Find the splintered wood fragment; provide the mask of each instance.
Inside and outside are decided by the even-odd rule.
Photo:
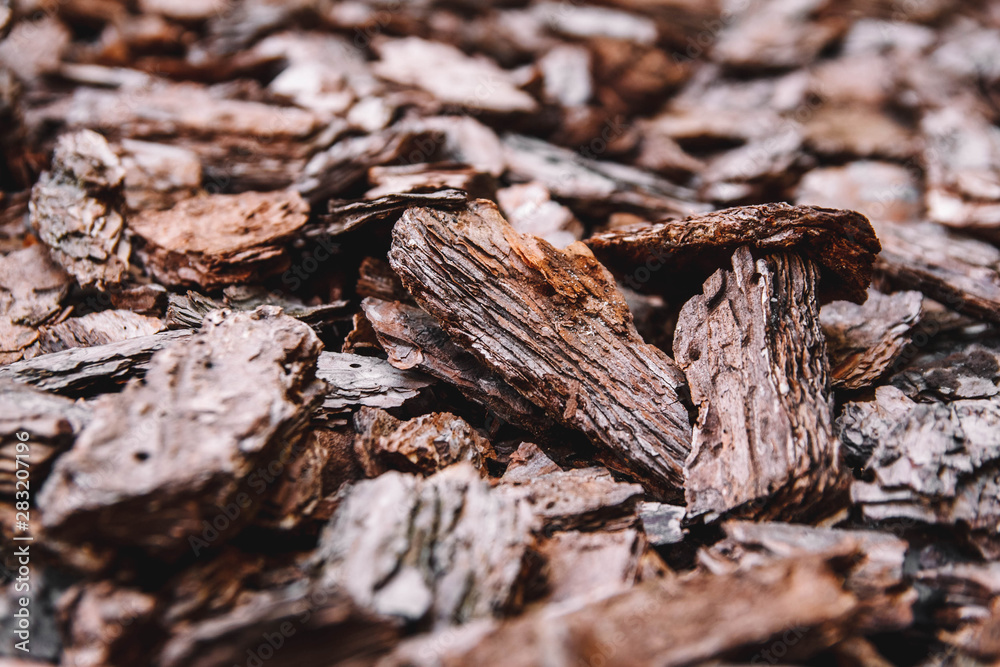
[[[728,512],[759,518],[792,518],[839,509],[831,500],[842,488],[836,442],[833,434],[832,399],[829,389],[829,371],[816,294],[819,270],[811,261],[780,251],[755,260],[749,248],[743,245],[732,255],[732,269],[720,269],[705,282],[703,295],[694,296],[681,310],[674,341],[675,358],[687,376],[693,401],[699,407],[691,454],[685,465],[685,493],[690,514],[711,513],[709,518]]]
[[[650,272],[660,272],[665,280],[673,281],[685,273],[692,280],[702,280],[720,266],[724,266],[737,246],[746,245],[758,251],[776,252],[784,250],[797,252],[816,263],[822,270],[819,299],[824,302],[839,298],[863,304],[872,275],[872,265],[881,246],[869,221],[861,214],[851,211],[777,203],[733,208],[677,220],[670,220],[636,231],[615,231],[593,237],[586,242],[598,258],[612,269],[627,276],[625,283],[634,290],[650,279]],[[642,275],[635,267],[646,267]]]
[[[277,291],[270,291],[260,285],[230,285],[223,290],[223,297],[220,301],[190,290],[183,295],[171,293],[167,296],[168,304],[165,317],[167,325],[173,328],[198,328],[207,314],[215,309],[226,308],[239,311],[251,311],[262,305],[277,306],[282,308],[286,315],[315,326],[329,322],[334,319],[348,319],[347,301],[340,300],[315,306],[307,306],[296,298]]]
[[[296,443],[323,393],[323,383],[315,379],[314,368],[322,344],[309,327],[282,314],[279,308],[263,307],[249,314],[218,311],[192,340],[169,347],[153,357],[143,383],[131,383],[121,395],[96,401],[92,420],[78,438],[73,450],[61,457],[38,497],[48,538],[67,544],[90,542],[102,549],[132,545],[168,558],[192,548],[188,541],[202,534],[205,521],[211,521],[235,497],[258,467],[280,459]],[[251,506],[232,523],[243,524],[252,516]]]
[[[191,331],[166,331],[161,333],[90,347],[80,347],[38,356],[31,359],[13,363],[0,369],[0,377],[35,386],[44,390],[75,395],[98,389],[108,389],[144,374],[154,353],[175,343],[185,341],[193,335]]]
[[[323,408],[333,413],[346,412],[365,406],[384,409],[398,407],[420,396],[424,390],[434,384],[434,380],[417,372],[397,369],[382,359],[325,351],[320,354],[316,372],[317,376],[329,383],[328,391],[323,403]]]
[[[447,638],[436,633],[410,640],[377,664],[381,667],[456,667],[475,664],[501,664],[511,667],[537,666],[540,656],[545,656],[548,667],[571,667],[593,663],[595,655],[604,658],[613,647],[614,654],[607,664],[676,666],[707,663],[713,658],[753,657],[783,635],[797,638],[781,645],[788,648],[786,660],[792,661],[830,645],[850,631],[859,606],[855,596],[843,589],[841,562],[814,556],[798,559],[785,559],[755,568],[722,575],[701,573],[676,582],[644,582],[625,592],[585,605],[548,605],[510,621],[449,631]]]
[[[31,466],[31,479],[40,484],[44,479],[52,459],[70,446],[82,427],[90,420],[90,408],[66,398],[40,391],[29,386],[5,380],[0,380],[0,496],[13,497],[15,490],[17,465],[17,455]],[[16,436],[21,432],[28,432],[31,444],[18,453],[18,444],[24,442]]]
[[[851,499],[861,507],[864,518],[876,521],[906,519],[955,527],[987,560],[1000,557],[1000,422],[1000,402],[993,400],[960,400],[949,403],[914,403],[896,393],[894,398],[903,405],[871,415],[884,417],[887,421],[877,429],[871,424],[868,432],[878,440],[866,467],[870,481],[856,480],[851,487]],[[879,402],[894,395],[877,394]]]
[[[392,471],[355,485],[323,533],[314,558],[322,585],[340,587],[364,608],[413,621],[424,619],[435,628],[515,611],[519,607],[538,524],[526,501],[491,488],[469,464],[458,464],[426,478]]]
[[[858,554],[862,555],[846,573],[845,588],[856,595],[861,605],[861,617],[857,622],[868,632],[886,632],[909,627],[914,619],[912,606],[918,597],[903,569],[909,545],[906,541],[889,533],[864,530],[840,530],[782,523],[756,523],[741,521],[729,521],[722,526],[727,537],[709,548],[701,550],[698,555],[699,564],[717,575],[761,566],[776,561],[822,555],[828,558]]]
[[[681,484],[681,464],[689,450],[690,428],[687,412],[677,393],[683,386],[682,373],[666,355],[641,340],[634,327],[628,307],[610,275],[580,243],[561,252],[538,238],[517,235],[491,201],[479,200],[457,213],[423,209],[408,209],[394,228],[390,263],[421,307],[440,322],[445,332],[555,420],[580,431],[615,458],[624,471],[645,481],[656,495],[678,497]]]
[[[392,365],[403,370],[415,369],[456,387],[468,398],[489,408],[499,419],[537,433],[544,433],[558,426],[543,409],[525,398],[497,373],[492,371],[471,354],[454,342],[442,329],[436,320],[421,309],[405,304],[366,298],[362,303],[365,313]]]
[[[73,348],[103,345],[139,337],[149,336],[161,332],[165,327],[164,323],[158,318],[138,314],[128,310],[107,310],[92,313],[79,317],[67,319],[55,325],[43,327],[40,331],[38,343],[38,353],[45,354]]]
[[[541,521],[546,530],[575,530],[600,529],[611,530],[632,525],[636,520],[636,508],[644,493],[641,485],[617,482],[606,469],[597,467],[555,471],[522,481],[511,478],[504,479],[500,489],[526,501]]]
[[[0,364],[14,362],[23,358],[26,349],[33,345],[38,340],[38,327],[58,314],[61,302],[72,284],[72,278],[57,264],[52,260],[44,246],[35,245],[0,257]]]
[[[234,195],[205,195],[186,199],[169,209],[161,211],[147,210],[136,215],[128,224],[138,239],[137,252],[149,272],[164,284],[175,286],[198,286],[208,290],[236,283],[255,282],[286,269],[289,261],[285,245],[307,221],[309,207],[295,191],[277,191],[268,193],[246,192]]]
[[[863,306],[844,301],[835,301],[824,306],[820,312],[820,320],[826,340],[830,359],[832,385],[846,389],[859,389],[870,385],[889,369],[910,341],[910,333],[920,318],[923,298],[919,292],[907,291],[888,295],[869,289],[868,298]]]
[[[487,459],[497,460],[497,454],[489,441],[478,433],[464,420],[451,413],[429,413],[404,422],[377,408],[362,407],[355,417],[355,427],[358,432],[354,447],[359,462],[367,477],[375,477],[389,470],[428,475],[460,461],[468,461],[485,477]]]
[[[918,290],[951,309],[985,321],[1000,323],[1000,249],[988,243],[959,236],[934,223],[909,224],[905,225],[883,223],[878,226],[878,234],[884,248],[876,264],[876,270],[896,288]]]
[[[386,222],[391,225],[408,208],[415,206],[433,206],[437,208],[462,208],[468,200],[468,195],[464,191],[453,189],[442,189],[435,192],[425,193],[395,193],[376,198],[350,202],[330,201],[328,214],[322,217],[322,224],[318,226],[310,226],[303,232],[306,237],[323,235],[336,236],[357,230],[375,222]]]
[[[33,229],[50,249],[53,258],[84,287],[95,286],[99,288],[120,283],[129,267],[130,245],[122,236],[125,224],[123,216],[124,202],[123,180],[125,173],[120,161],[102,136],[89,129],[60,137],[53,155],[51,171],[44,173],[32,190],[30,221]]]

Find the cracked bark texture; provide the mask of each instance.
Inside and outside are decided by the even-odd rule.
[[[713,516],[729,513],[760,518],[793,518],[837,510],[830,502],[842,487],[837,448],[833,434],[829,371],[816,294],[819,268],[810,261],[787,253],[771,254],[756,260],[746,245],[732,255],[732,269],[720,269],[705,282],[704,293],[689,300],[681,310],[674,342],[675,358],[688,377],[693,401],[699,409],[691,453],[685,464],[685,492],[689,513]]]
[[[562,252],[533,237],[522,237],[503,219],[494,203],[479,199],[457,214],[421,208],[407,210],[394,229],[390,263],[421,307],[436,318],[450,336],[554,419],[583,433],[621,462],[622,470],[643,480],[653,494],[678,498],[682,482],[682,462],[690,447],[689,417],[679,396],[683,386],[682,374],[670,358],[638,337],[626,304],[612,278],[583,245],[575,244]]]
[[[324,389],[315,377],[315,364],[322,344],[309,327],[282,314],[278,308],[263,307],[249,314],[216,311],[196,337],[155,354],[143,383],[132,383],[119,397],[109,397],[96,403],[92,420],[81,433],[73,449],[60,458],[38,497],[47,538],[70,546],[88,541],[102,550],[115,546],[135,546],[167,558],[188,550],[188,538],[202,533],[204,521],[214,519],[224,506],[231,503],[258,466],[278,461],[297,441]],[[243,524],[251,517],[247,509],[232,523]]]
[[[129,267],[130,244],[124,239],[124,168],[104,138],[90,129],[61,137],[54,152],[51,171],[44,174],[32,190],[30,217],[32,227],[49,249],[54,260],[74,276],[81,287],[116,285],[122,281]]]

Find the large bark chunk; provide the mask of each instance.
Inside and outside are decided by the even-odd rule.
[[[125,223],[122,213],[124,206],[123,180],[125,172],[119,160],[103,137],[95,132],[84,130],[61,138],[54,152],[51,172],[44,174],[32,191],[31,224],[40,238],[51,250],[54,259],[76,278],[82,287],[120,284],[128,268],[130,246],[122,237]]]
[[[867,302],[863,306],[841,301],[829,303],[821,310],[820,317],[830,357],[833,385],[847,389],[858,389],[871,384],[887,371],[910,341],[910,332],[919,320],[923,298],[920,293],[910,291],[886,295],[870,289]]]
[[[789,254],[774,254],[755,261],[749,249],[743,246],[732,256],[732,270],[720,270],[706,281],[703,295],[694,297],[681,309],[674,341],[676,359],[685,371],[700,415],[694,430],[693,450],[685,465],[687,503],[690,512],[718,514],[732,512],[759,517],[792,517],[836,509],[829,500],[840,486],[839,462],[832,430],[832,401],[829,391],[829,371],[816,296],[817,267],[811,262]]]
[[[297,193],[289,191],[269,193],[246,192],[236,195],[215,195],[190,198],[165,211],[146,210],[130,221],[130,227],[141,240],[137,250],[151,274],[165,284],[195,286],[211,289],[234,283],[256,282],[285,268],[289,260],[283,245],[307,222],[309,207]]]
[[[121,396],[97,403],[93,419],[70,452],[61,457],[39,497],[45,529],[52,538],[69,543],[88,540],[104,548],[115,545],[133,545],[161,555],[175,555],[187,548],[187,537],[202,533],[203,521],[213,519],[221,506],[228,505],[257,466],[275,461],[295,443],[323,389],[315,379],[314,368],[321,344],[309,327],[266,307],[249,314],[219,315],[189,342],[168,348],[154,357],[143,384],[131,384]],[[238,524],[249,519],[245,511]]]
[[[687,279],[702,279],[719,266],[724,265],[735,248],[744,244],[762,251],[797,250],[824,270],[819,295],[823,302],[838,298],[864,303],[872,274],[872,265],[881,246],[870,223],[865,217],[852,211],[783,204],[767,204],[732,208],[678,220],[666,221],[638,231],[616,231],[593,237],[586,242],[599,259],[615,270],[634,275],[625,283],[637,290],[649,278],[648,271],[663,271],[665,279],[676,280],[684,273]],[[645,279],[634,268],[649,265]]]
[[[426,479],[393,471],[355,485],[324,533],[317,553],[317,564],[321,566],[320,580],[327,586],[340,585],[362,605],[379,613],[397,615],[413,621],[426,618],[437,627],[500,614],[517,608],[537,524],[526,502],[494,490],[467,464],[453,466]]]
[[[639,339],[627,306],[609,274],[582,245],[559,252],[544,241],[516,234],[489,201],[477,201],[458,214],[424,209],[409,209],[394,229],[390,263],[422,307],[441,323],[446,332],[525,396],[563,424],[583,431],[594,443],[603,446],[631,473],[645,480],[656,494],[676,496],[681,482],[681,462],[689,447],[689,423],[677,391],[683,384],[680,371],[666,355]]]

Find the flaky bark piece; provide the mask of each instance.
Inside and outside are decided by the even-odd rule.
[[[959,236],[934,223],[904,225],[883,223],[878,225],[878,234],[884,246],[876,264],[876,271],[887,279],[894,287],[918,290],[951,309],[985,321],[1000,323],[1000,249],[985,242]]]
[[[395,226],[389,261],[417,302],[440,323],[447,333],[522,394],[564,425],[578,429],[616,458],[623,471],[645,481],[656,495],[677,497],[681,483],[681,462],[689,450],[690,426],[685,408],[677,394],[683,385],[682,374],[669,357],[640,340],[629,311],[611,276],[581,244],[560,252],[546,242],[517,234],[489,201],[477,200],[458,213],[410,208]]]
[[[596,257],[612,269],[632,277],[633,288],[642,287],[637,284],[649,279],[649,271],[660,271],[672,281],[683,273],[690,279],[702,279],[720,266],[725,265],[736,247],[744,244],[761,251],[796,251],[815,262],[823,271],[819,294],[821,301],[844,299],[860,303],[865,301],[875,258],[881,247],[873,229],[866,217],[853,211],[775,203],[732,208],[676,220],[669,220],[638,231],[617,231],[595,236],[586,241]],[[645,279],[635,267],[647,267]]]
[[[420,309],[411,305],[366,298],[362,303],[367,318],[376,332],[379,342],[388,354],[388,362],[400,370],[416,369],[454,386],[467,398],[485,406],[501,419],[535,433],[543,433],[557,426],[555,422],[538,406],[522,396],[500,376],[482,364],[478,359],[454,342],[442,329],[435,319]]]
[[[420,397],[423,391],[435,383],[433,379],[415,371],[401,370],[395,368],[382,359],[357,355],[324,351],[320,354],[317,364],[317,376],[327,382],[329,386],[323,405],[324,410],[334,413],[348,412],[363,406],[387,409],[401,406],[409,401]]]
[[[675,359],[685,372],[699,415],[694,431],[692,452],[685,464],[685,493],[690,514],[711,513],[709,518],[727,512],[760,518],[793,518],[837,509],[829,503],[831,495],[841,489],[837,449],[832,428],[832,401],[829,390],[829,370],[816,295],[818,269],[811,261],[783,252],[755,260],[747,246],[734,252],[731,270],[719,270],[706,281],[703,295],[693,297],[681,310],[674,340]]]
[[[177,342],[189,339],[193,333],[188,330],[164,332],[91,347],[80,347],[42,355],[0,367],[0,379],[6,378],[57,393],[76,395],[99,389],[107,390],[144,374],[154,353]]]
[[[889,295],[869,289],[869,297],[865,304],[859,305],[843,301],[836,301],[826,305],[819,313],[829,352],[833,385],[847,389],[858,389],[870,385],[887,371],[910,341],[910,332],[919,320],[923,300],[920,293],[911,291],[899,292]]]
[[[129,267],[130,245],[122,237],[124,229],[124,170],[119,159],[102,136],[88,129],[61,137],[54,152],[51,171],[44,173],[33,189],[30,210],[31,226],[49,248],[53,258],[84,287],[95,286],[99,288],[120,283]]]
[[[309,214],[308,206],[298,193],[291,191],[245,192],[233,195],[205,195],[189,198],[164,211],[148,210],[137,215],[128,225],[138,238],[137,251],[149,272],[158,280],[169,285],[199,286],[208,290],[240,282],[256,282],[285,268],[289,260],[284,246],[306,221]]]
[[[38,244],[0,256],[0,365],[21,360],[28,349],[38,341],[38,326],[51,320],[60,312],[62,300],[68,292],[73,280],[59,265],[55,263],[42,245]]]
[[[433,626],[439,627],[500,614],[518,607],[538,523],[525,501],[490,487],[469,464],[457,464],[426,478],[392,471],[355,485],[323,533],[314,557],[322,585],[342,587],[362,606],[374,612],[396,616],[415,621],[426,618]]]
[[[133,383],[120,395],[95,404],[94,415],[70,452],[60,458],[38,497],[48,538],[69,546],[80,541],[91,542],[103,549],[130,545],[167,558],[188,550],[188,538],[203,534],[203,522],[214,520],[221,508],[231,503],[258,467],[281,459],[297,441],[325,387],[315,376],[315,366],[322,344],[308,326],[282,314],[279,308],[263,307],[252,313],[217,312],[189,342],[165,349],[154,357],[143,383]],[[232,519],[233,525],[243,524],[252,517],[251,506]]]

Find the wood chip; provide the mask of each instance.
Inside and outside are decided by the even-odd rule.
[[[15,362],[23,358],[26,349],[33,345],[38,339],[38,327],[55,316],[60,310],[60,304],[69,290],[72,279],[59,265],[52,261],[44,246],[35,245],[0,257],[0,358],[0,364]]]
[[[130,227],[138,238],[137,251],[148,271],[161,282],[174,286],[195,286],[212,289],[235,283],[252,282],[285,270],[290,262],[284,246],[308,219],[308,206],[297,193],[289,191],[269,193],[244,192],[238,195],[209,195],[188,199],[165,211],[146,210],[130,221]]]
[[[842,489],[836,443],[833,434],[832,398],[829,392],[829,369],[816,296],[818,269],[811,261],[786,253],[775,253],[756,260],[745,245],[734,252],[731,269],[720,269],[705,282],[704,294],[693,298],[681,309],[674,341],[675,358],[688,377],[692,398],[699,410],[690,457],[685,462],[685,495],[691,515],[708,513],[708,519],[730,512],[760,518],[787,518],[834,511],[839,507],[832,501]]]
[[[666,355],[640,341],[626,305],[607,271],[581,245],[559,252],[546,243],[514,233],[491,202],[477,201],[458,214],[427,209],[409,209],[395,227],[390,263],[421,307],[437,319],[448,334],[555,420],[578,429],[620,461],[626,470],[647,482],[654,493],[677,497],[681,481],[681,461],[690,447],[688,417],[677,393],[683,382],[678,369]],[[469,275],[479,282],[474,292],[464,287]]]
[[[690,281],[699,276],[701,281],[718,267],[723,266],[736,247],[744,244],[761,251],[796,250],[821,267],[820,298],[824,302],[837,298],[863,303],[872,273],[872,265],[881,246],[866,217],[854,212],[783,204],[767,204],[733,208],[680,220],[663,222],[641,230],[612,232],[590,238],[587,243],[601,261],[624,274],[630,273],[626,267],[647,267],[643,276],[636,270],[625,284],[637,290],[657,270],[666,280],[675,281],[680,273]]]
[[[32,190],[31,211],[31,226],[49,248],[53,258],[84,287],[95,286],[101,289],[121,282],[129,266],[130,245],[122,236],[125,223],[123,216],[123,181],[125,173],[120,161],[102,136],[93,131],[82,131],[61,137],[53,155],[52,170],[44,174]]]
[[[155,354],[143,383],[128,386],[120,398],[101,401],[72,451],[61,457],[38,498],[45,509],[43,523],[48,538],[70,544],[85,540],[105,549],[113,545],[133,545],[163,556],[176,556],[191,548],[188,541],[202,535],[205,527],[226,505],[239,504],[238,493],[249,477],[280,458],[299,439],[311,408],[322,398],[322,383],[315,381],[314,366],[321,346],[311,328],[281,314],[280,309],[264,307],[250,314],[217,314],[193,339]],[[231,519],[234,526],[248,521],[249,510]],[[164,502],[175,510],[159,513],[154,508]]]

